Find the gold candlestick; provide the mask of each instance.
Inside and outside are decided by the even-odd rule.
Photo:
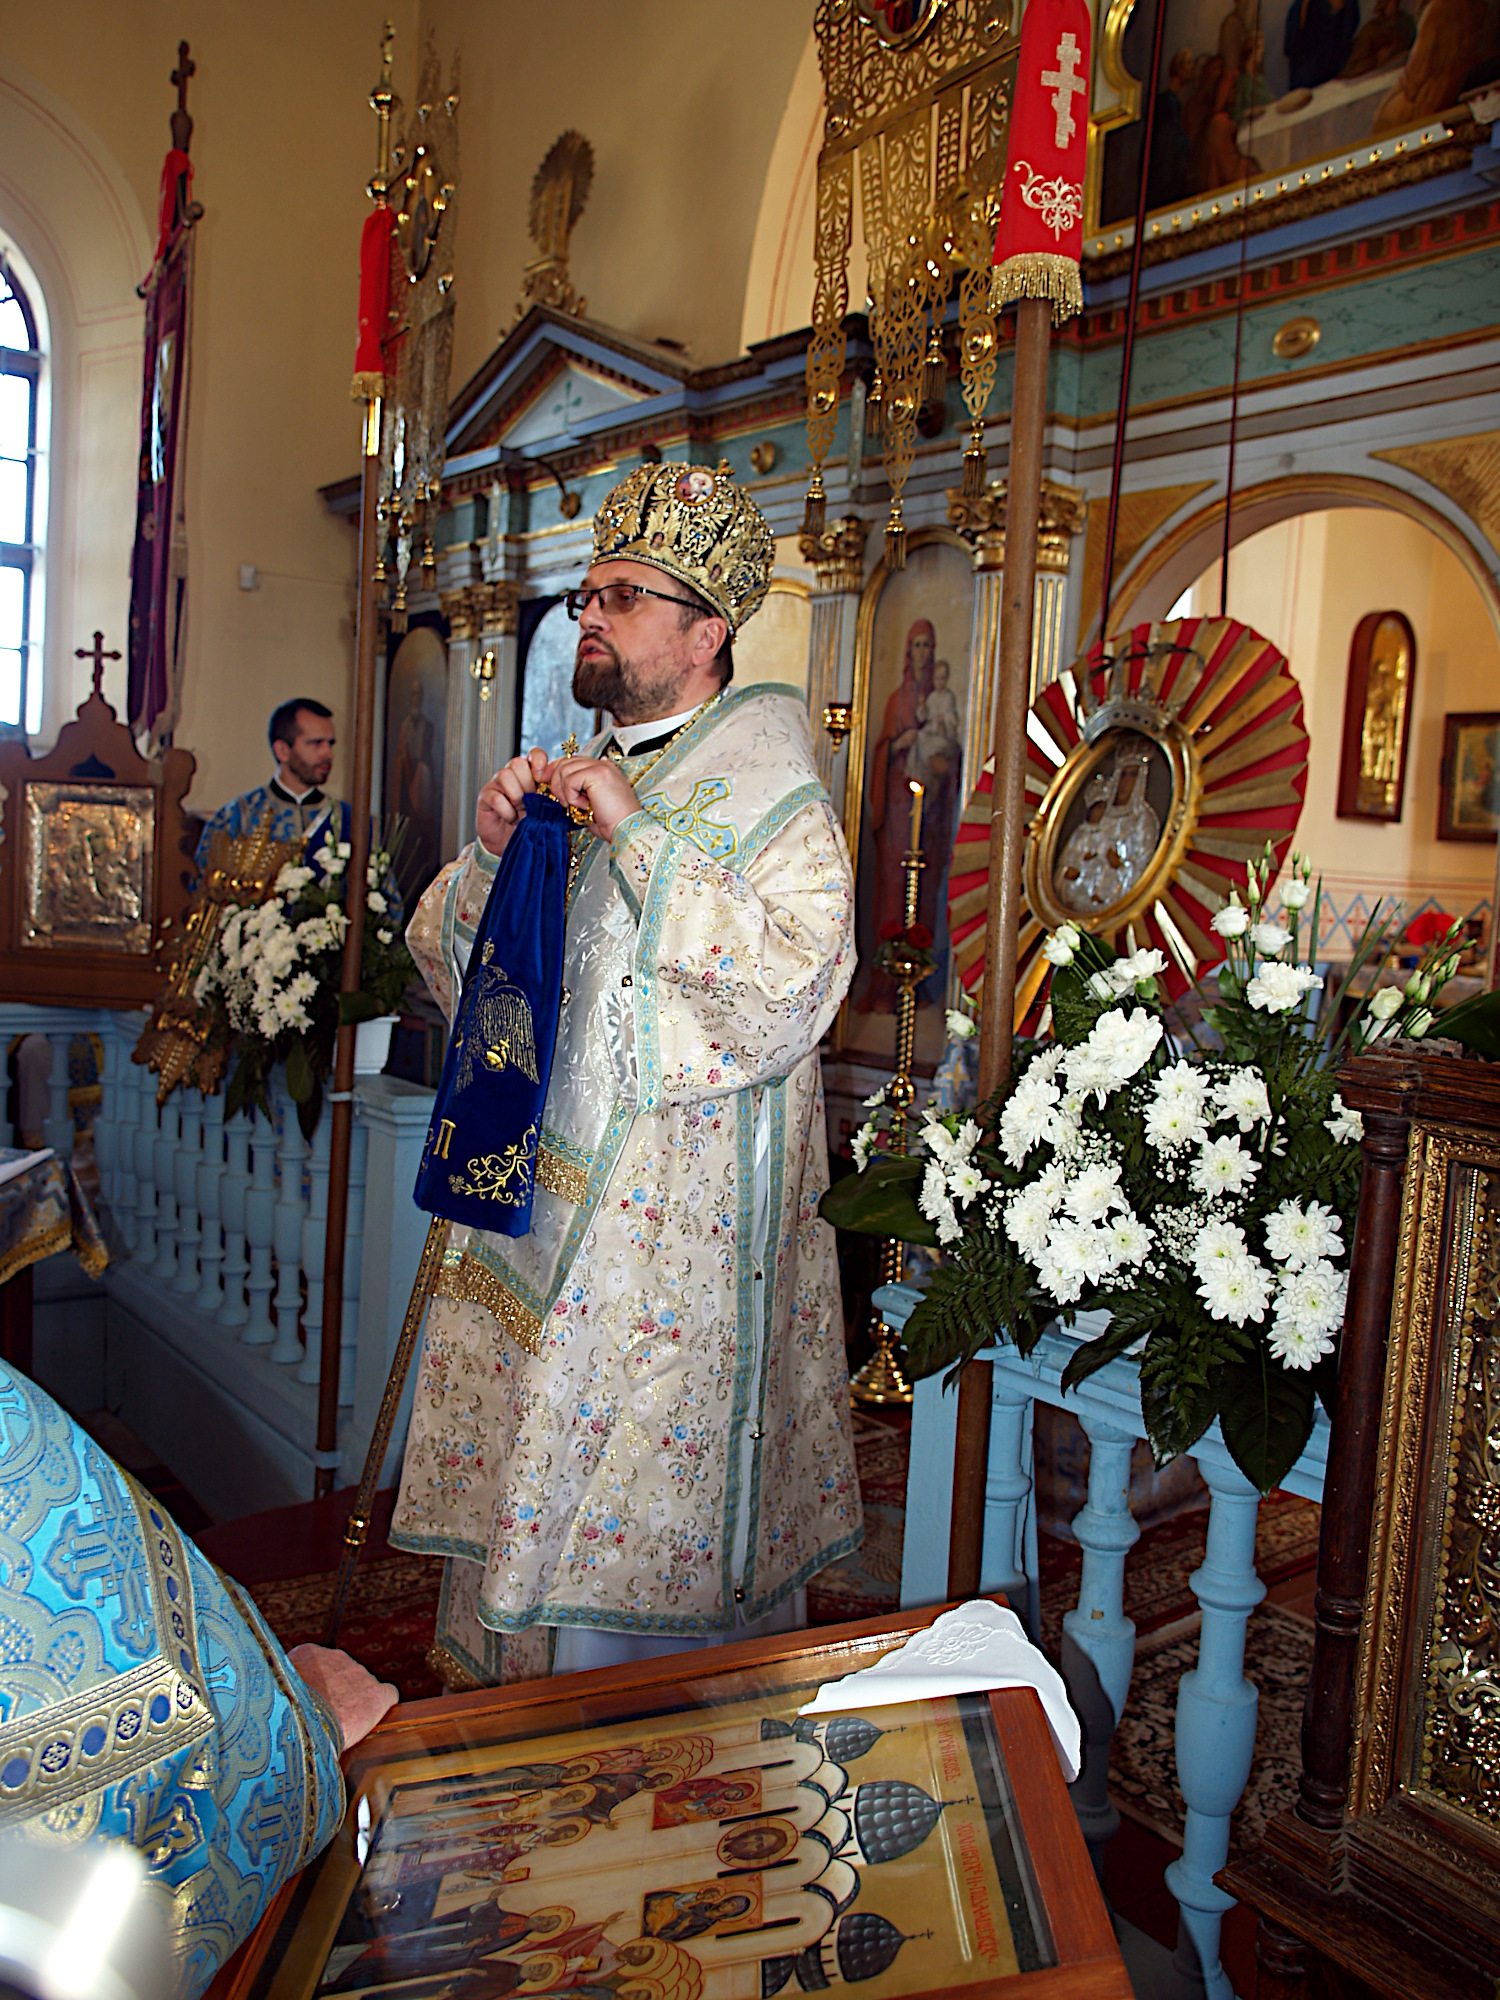
[[[908,1116],[916,1094],[911,1075],[915,1040],[916,990],[930,969],[908,940],[917,921],[920,872],[925,864],[920,850],[923,786],[911,780],[911,848],[902,860],[905,876],[904,937],[893,946],[888,963],[899,989],[897,1010],[896,1067],[886,1098],[891,1109],[889,1151],[892,1156],[906,1154]],[[871,1331],[875,1351],[851,1382],[852,1399],[864,1405],[910,1405],[914,1395],[900,1364],[900,1343],[896,1332],[878,1313],[872,1316]],[[884,1242],[880,1284],[898,1283],[903,1275],[905,1245],[893,1238]]]

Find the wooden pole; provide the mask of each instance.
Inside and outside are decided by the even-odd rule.
[[[366,908],[366,876],[369,857],[377,643],[379,631],[375,578],[382,401],[377,396],[367,404],[363,447],[351,826],[346,899],[347,922],[341,971],[341,995],[360,991]],[[352,1126],[355,1025],[340,1027],[336,1044],[332,1089],[327,1228],[324,1262],[324,1295],[319,1385],[315,1497],[332,1492],[336,1459],[349,1172]]]
[[[377,651],[380,625],[376,578],[382,399],[378,394],[366,402],[363,432],[350,853],[345,874],[347,927],[341,966],[340,995],[360,992],[369,858]],[[327,1227],[324,1262],[324,1290],[315,1463],[315,1498],[332,1492],[336,1467],[345,1259],[356,1027],[341,1026],[336,1043],[332,1092]],[[390,174],[391,58],[392,30],[387,22],[382,42],[382,72],[369,101],[379,117],[378,164],[368,188],[378,207],[385,207]]]
[[[985,972],[980,1021],[979,1097],[982,1104],[1007,1082],[1011,1070],[1016,965],[1022,894],[1022,859],[1027,818],[1025,795],[1026,725],[1030,696],[1035,587],[1052,308],[1047,300],[1023,299],[1017,305],[1017,330],[1006,508],[1006,541],[999,642]],[[951,1520],[948,1597],[971,1597],[979,1591],[991,1401],[991,1365],[971,1361],[960,1378]]]

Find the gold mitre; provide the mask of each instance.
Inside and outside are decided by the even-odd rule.
[[[756,503],[737,486],[730,465],[722,460],[717,467],[665,463],[641,466],[609,494],[594,516],[594,563],[625,559],[655,566],[691,590],[725,618],[733,635],[760,606],[767,592],[774,558],[774,537]]]

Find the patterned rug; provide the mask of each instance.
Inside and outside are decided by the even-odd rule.
[[[1188,1578],[1205,1560],[1208,1510],[1192,1509],[1146,1530],[1125,1559],[1124,1606],[1140,1637],[1197,1613]],[[1256,1533],[1256,1569],[1267,1586],[1312,1569],[1316,1563],[1321,1510],[1315,1503],[1276,1490],[1260,1505]],[[1060,1644],[1062,1617],[1077,1601],[1083,1551],[1078,1543],[1043,1534],[1039,1536],[1043,1650],[1056,1660]]]
[[[393,1552],[364,1563],[356,1570],[338,1643],[380,1680],[392,1682],[406,1701],[442,1694],[444,1688],[426,1663],[436,1619],[442,1560]],[[327,1572],[245,1585],[283,1646],[289,1648],[304,1642],[322,1643],[333,1590],[333,1574]]]
[[[1153,1635],[1138,1647],[1129,1698],[1112,1746],[1110,1792],[1118,1810],[1179,1847],[1182,1843],[1184,1804],[1175,1779],[1174,1730],[1178,1680],[1197,1663],[1199,1618],[1195,1615]],[[1247,1627],[1245,1671],[1260,1695],[1255,1753],[1247,1788],[1231,1825],[1230,1857],[1255,1847],[1270,1817],[1295,1803],[1303,1701],[1312,1658],[1313,1625],[1306,1619],[1277,1605],[1260,1605]]]
[[[865,1542],[859,1551],[822,1571],[808,1586],[808,1623],[814,1626],[883,1615],[898,1610],[911,1424],[909,1410],[864,1411],[856,1408],[854,1415],[856,1464],[865,1517]]]

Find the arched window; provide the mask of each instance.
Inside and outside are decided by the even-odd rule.
[[[0,728],[23,727],[32,734],[41,727],[41,618],[44,592],[41,562],[44,527],[39,487],[39,468],[46,450],[42,380],[44,353],[38,314],[11,265],[0,250]]]

